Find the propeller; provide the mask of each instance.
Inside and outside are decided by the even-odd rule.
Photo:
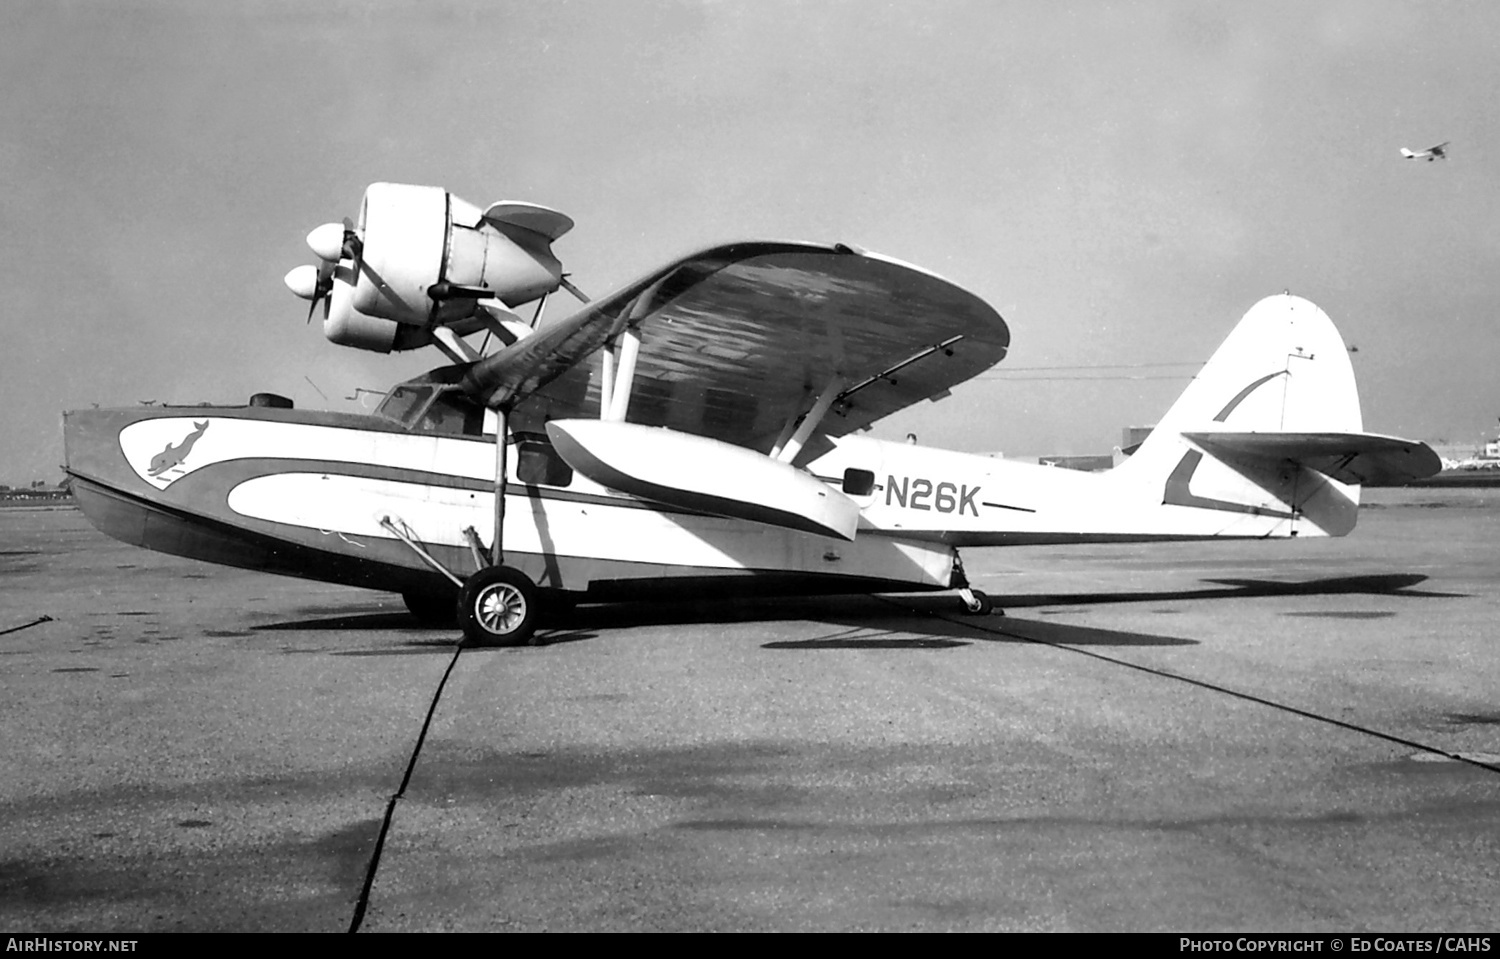
[[[363,242],[353,227],[352,221],[347,217],[340,223],[326,223],[312,230],[307,236],[308,247],[318,256],[320,262],[317,266],[305,265],[294,268],[285,275],[284,282],[294,295],[311,301],[306,322],[311,322],[319,301],[323,301],[325,320],[329,312],[329,295],[332,291],[335,272],[341,259],[351,259],[354,264],[354,275],[358,275],[362,267]]]
[[[325,318],[328,312],[327,297],[332,289],[335,264],[325,262],[318,266],[306,265],[298,266],[285,275],[284,282],[293,294],[301,298],[311,301],[307,321],[310,322],[320,300],[325,303]]]
[[[312,230],[307,236],[308,247],[323,261],[336,263],[343,259],[359,260],[363,251],[362,240],[354,229],[352,221],[347,217],[340,223],[326,223]]]

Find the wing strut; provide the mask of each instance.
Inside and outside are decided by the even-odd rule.
[[[642,338],[637,327],[626,327],[620,347],[619,364],[611,391],[607,414],[600,418],[616,422],[624,422],[627,412]]]
[[[475,350],[449,327],[445,326],[437,326],[432,329],[433,344],[450,357],[456,363],[473,363],[482,358],[481,354]]]
[[[491,550],[491,562],[493,566],[503,566],[503,532],[507,475],[508,422],[510,409],[507,404],[496,408],[496,468],[494,484],[494,533]]]
[[[784,445],[779,441],[769,454],[774,459],[789,463],[793,461],[834,403],[846,394],[842,392],[845,382],[844,376],[836,375],[824,388],[808,412],[794,419],[787,424],[790,429],[794,423],[800,423]]]
[[[623,314],[612,337],[615,342],[602,351],[600,420],[623,422],[627,413],[641,342],[639,324],[651,311],[651,306],[663,283],[676,272],[665,275],[642,291]],[[623,342],[618,338],[623,334]]]

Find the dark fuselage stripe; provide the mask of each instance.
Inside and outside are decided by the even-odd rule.
[[[648,499],[714,515],[748,520],[778,527],[844,539],[838,532],[800,514],[776,509],[759,504],[656,484],[627,474],[601,460],[585,447],[568,437],[565,441],[569,445],[564,458],[583,467],[577,470],[604,486]]]
[[[1199,496],[1192,493],[1189,488],[1193,475],[1203,459],[1203,453],[1196,450],[1191,450],[1185,453],[1166,481],[1163,493],[1163,504],[1292,519],[1296,518],[1295,514],[1289,512]],[[1214,417],[1214,422],[1225,422],[1230,414],[1254,391],[1269,381],[1288,374],[1287,369],[1268,374],[1247,385]]]
[[[252,463],[251,477],[284,474],[310,474],[345,476],[484,493],[493,493],[493,481],[461,476],[357,462],[298,459],[245,458],[222,460],[194,471],[173,484],[192,481],[194,476],[200,476],[198,483],[212,479],[214,473],[231,464],[242,470]],[[537,499],[673,513],[688,514],[691,510],[645,501],[624,493],[614,495],[573,491],[561,488],[512,481],[507,484],[508,495]]]
[[[1036,513],[1035,509],[981,501],[981,505],[988,507],[1030,513]]]

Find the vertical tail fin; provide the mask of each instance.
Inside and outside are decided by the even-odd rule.
[[[1242,432],[1261,434],[1360,434],[1362,421],[1352,367],[1344,342],[1328,316],[1310,301],[1290,294],[1268,297],[1251,308],[1131,458],[1112,471],[1119,481],[1166,505],[1216,511],[1228,535],[1342,535],[1352,529],[1357,512],[1358,490],[1282,456],[1235,455],[1209,451],[1183,434]]]

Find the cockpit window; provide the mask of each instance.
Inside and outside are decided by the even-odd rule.
[[[399,423],[412,432],[441,433],[478,436],[483,432],[484,408],[467,400],[453,387],[423,384],[401,384],[392,389],[376,410],[378,416]]]
[[[537,434],[521,434],[517,439],[517,459],[516,474],[519,481],[524,484],[563,487],[570,485],[573,477],[573,470],[557,453],[545,436]]]
[[[414,415],[431,396],[434,387],[428,385],[412,386],[403,384],[395,387],[389,392],[376,409],[376,415],[389,420],[406,425],[409,416]]]

